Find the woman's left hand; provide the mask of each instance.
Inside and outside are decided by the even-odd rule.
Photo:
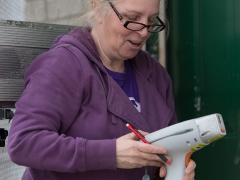
[[[185,170],[185,178],[184,176],[183,180],[194,180],[195,175],[195,171],[194,171],[196,167],[196,163],[192,160],[191,159],[188,165]],[[162,166],[160,169],[159,174],[160,177],[165,177],[167,172],[166,166]]]

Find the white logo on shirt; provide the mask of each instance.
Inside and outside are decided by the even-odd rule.
[[[139,112],[141,112],[141,107],[140,103],[136,101],[134,97],[129,97],[130,100]]]

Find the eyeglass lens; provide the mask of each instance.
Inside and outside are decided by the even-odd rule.
[[[155,25],[149,27],[148,30],[150,32],[158,32],[162,30],[163,28],[164,30],[164,26],[160,24],[158,20],[156,18],[156,22],[155,20],[153,24]],[[145,26],[141,24],[133,22],[128,22],[126,25],[127,28],[131,30],[135,30],[135,31],[143,29]]]

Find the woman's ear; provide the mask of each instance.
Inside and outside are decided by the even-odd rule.
[[[98,5],[96,1],[92,1],[92,9],[95,13],[95,17],[97,22],[101,24],[102,23],[101,14],[100,15],[98,10],[97,12],[97,7]]]
[[[96,2],[94,1],[92,1],[92,10],[95,10],[96,8]]]

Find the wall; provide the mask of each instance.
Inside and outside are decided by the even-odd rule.
[[[12,1],[6,0],[0,0],[0,19],[6,19],[23,20],[25,19],[24,9],[25,7],[25,0],[10,0]]]
[[[73,18],[78,17],[83,10],[81,7],[80,2],[79,0],[67,0],[69,1],[63,0],[10,0],[12,1],[6,0],[0,0],[0,19],[34,22],[41,22],[53,24],[60,24],[69,25],[73,24]]]

